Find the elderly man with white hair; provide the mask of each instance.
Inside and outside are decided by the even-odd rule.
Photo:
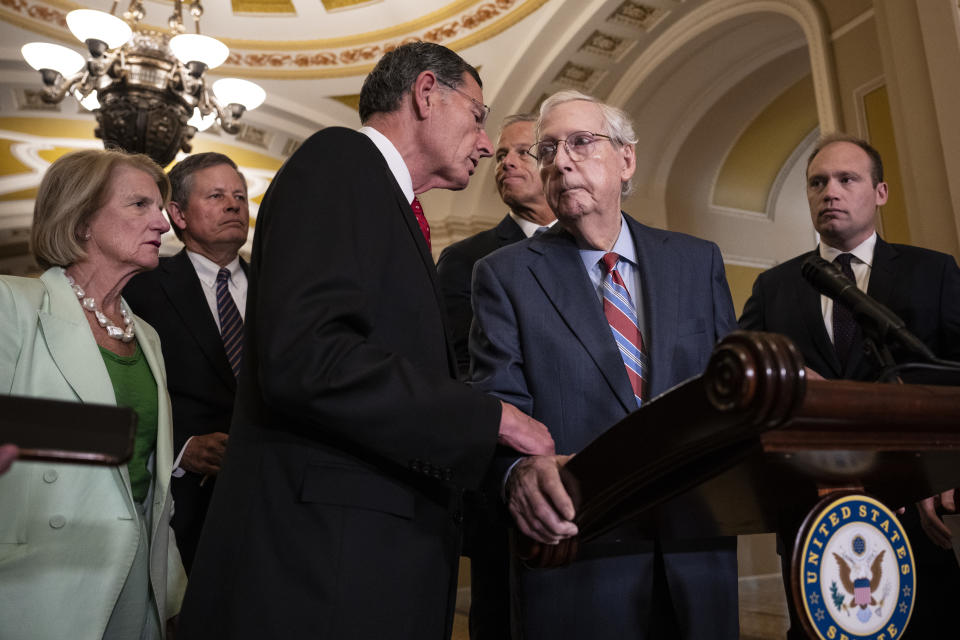
[[[645,227],[620,210],[635,169],[636,137],[627,114],[579,92],[567,91],[550,96],[542,105],[532,154],[536,157],[547,200],[560,222],[554,229],[491,254],[476,265],[473,289],[475,320],[471,336],[474,384],[523,410],[548,426],[555,440],[557,455],[501,459],[508,507],[520,531],[547,545],[577,533],[572,502],[560,481],[559,470],[570,456],[653,396],[703,371],[715,342],[737,326],[718,246],[691,236]],[[581,547],[578,560],[568,567],[541,571],[515,567],[514,636],[527,639],[634,638],[734,639],[739,636],[735,539],[686,541],[651,539],[625,526]]]

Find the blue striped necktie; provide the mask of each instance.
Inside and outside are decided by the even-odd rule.
[[[242,334],[243,322],[235,303],[229,291],[228,284],[230,277],[230,271],[222,267],[218,272],[216,282],[217,309],[220,321],[221,335],[228,360],[235,377],[239,374],[242,351]]]
[[[602,286],[604,312],[618,346],[638,407],[643,401],[645,384],[648,377],[648,364],[641,333],[639,329],[635,307],[620,275],[616,268],[620,257],[617,253],[609,252],[604,255],[601,261],[606,273]]]

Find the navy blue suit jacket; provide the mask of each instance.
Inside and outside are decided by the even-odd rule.
[[[586,272],[575,241],[567,231],[557,229],[502,249],[476,263],[473,288],[475,320],[471,336],[474,385],[514,404],[547,425],[553,435],[558,453],[575,453],[637,407],[624,365],[602,310],[600,299]],[[649,389],[654,396],[703,371],[715,342],[737,327],[719,249],[713,244],[687,235],[649,228],[626,216],[637,249],[646,331],[644,338],[650,361]],[[525,638],[644,638],[652,593],[652,552],[653,544],[607,536],[608,557],[579,561],[567,568],[520,572],[520,620]],[[737,638],[738,630],[735,545],[726,540],[664,555],[670,592],[686,638]]]

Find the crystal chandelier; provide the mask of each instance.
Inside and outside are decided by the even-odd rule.
[[[28,64],[40,72],[44,85],[43,100],[58,104],[69,93],[97,117],[96,136],[102,139],[105,147],[147,154],[161,166],[169,165],[179,150],[190,153],[192,136],[217,122],[226,133],[234,134],[239,131],[238,121],[244,112],[260,105],[267,96],[262,88],[246,80],[226,78],[215,81],[210,91],[204,72],[222,64],[230,54],[226,45],[211,37],[200,34],[199,21],[203,11],[200,0],[192,0],[188,6],[197,33],[187,34],[183,23],[183,0],[174,0],[174,10],[168,21],[169,33],[141,26],[145,13],[142,0],[132,0],[122,19],[115,16],[118,0],[114,0],[110,13],[85,8],[67,13],[66,22],[73,35],[86,44],[90,56],[86,60],[74,50],[54,44],[36,42],[24,45],[20,51]]]

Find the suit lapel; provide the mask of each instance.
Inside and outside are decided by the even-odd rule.
[[[496,227],[496,234],[499,246],[505,246],[517,242],[526,238],[525,234],[518,224],[507,214]]]
[[[82,308],[64,276],[62,270],[48,270],[41,278],[48,292],[48,309],[39,311],[39,319],[47,347],[60,372],[82,402],[88,403],[116,405],[115,394],[100,353],[92,334]],[[93,375],[91,368],[96,369],[99,375]]]
[[[618,349],[611,333],[597,294],[586,272],[575,242],[570,234],[565,231],[559,234],[549,234],[531,240],[529,250],[541,253],[541,258],[533,261],[530,270],[559,315],[581,343],[626,411],[630,412],[636,409],[636,402]]]
[[[834,377],[842,377],[843,373],[838,357],[825,327],[820,293],[802,277],[798,269],[796,276],[800,282],[798,289],[798,303],[803,322],[808,332],[809,339],[815,349],[820,353],[830,370],[828,374]],[[819,250],[814,250],[806,255],[819,255]]]
[[[396,181],[384,160],[384,168],[390,181],[394,186],[394,192],[399,214],[405,225],[416,247],[431,284],[443,328],[449,369],[452,377],[456,378],[458,370],[455,352],[453,348],[450,330],[447,324],[446,314],[442,311],[445,307],[437,276],[436,266],[425,239],[409,203]]]
[[[895,280],[895,261],[899,254],[896,248],[885,242],[878,236],[875,247],[867,293],[877,301],[890,306],[892,286]]]
[[[682,260],[682,256],[674,256],[669,244],[669,237],[639,223],[628,215],[624,214],[636,248],[641,286],[645,329],[643,339],[651,363],[648,383],[652,392],[657,393],[664,390],[658,380],[673,380],[671,355],[675,350],[679,320],[679,298],[683,293],[672,289],[669,283],[676,283],[676,277],[671,266]]]
[[[889,307],[891,290],[895,277],[894,261],[898,254],[895,248],[885,242],[878,236],[874,251],[874,256],[870,271],[867,294],[879,302]],[[868,359],[864,350],[864,343],[862,330],[858,330],[855,334],[846,368],[843,373],[843,378],[854,379],[864,379],[870,376],[870,372],[877,371],[874,360]]]
[[[168,260],[164,260],[159,268],[164,270],[168,277],[159,279],[160,285],[175,311],[181,318],[185,326],[190,330],[202,352],[223,382],[233,391],[236,387],[236,381],[224,350],[223,343],[195,270],[185,250]]]

